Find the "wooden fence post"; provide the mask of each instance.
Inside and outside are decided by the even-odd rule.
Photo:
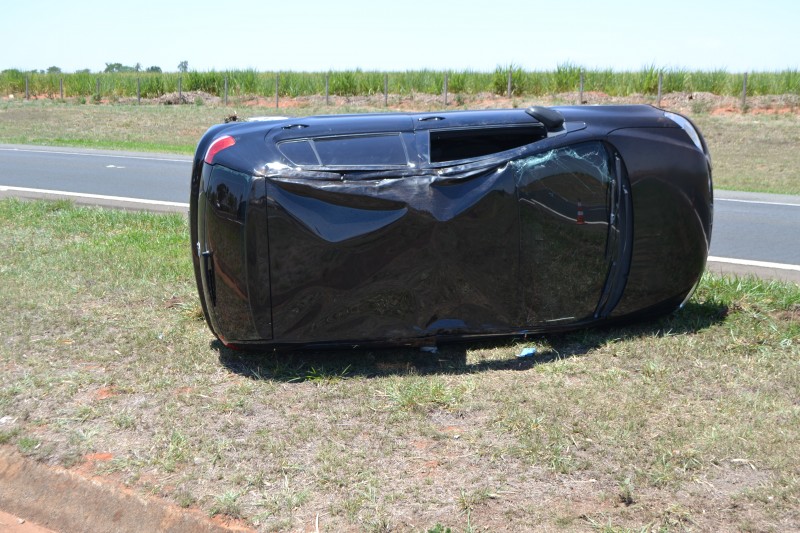
[[[741,108],[742,112],[746,112],[746,105],[747,83],[747,79],[748,75],[745,71],[743,78],[743,82],[741,100]]]
[[[663,79],[663,72],[659,72],[658,81],[657,107],[661,106],[662,95]]]

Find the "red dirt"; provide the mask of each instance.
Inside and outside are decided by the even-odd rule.
[[[39,525],[11,514],[0,511],[0,530],[4,533],[55,533],[55,531]]]
[[[109,387],[102,387],[95,392],[94,395],[95,399],[100,400],[104,400],[118,395],[118,393],[113,386]]]
[[[0,531],[12,531],[22,533],[46,533],[47,529],[10,529],[22,525],[17,516],[29,517],[42,527],[50,527],[62,531],[147,531],[178,532],[191,531],[221,533],[232,531],[253,531],[237,521],[221,518],[215,521],[210,520],[198,510],[183,509],[157,498],[144,497],[112,480],[86,475],[81,470],[88,462],[104,460],[109,454],[100,453],[87,455],[87,461],[80,467],[71,470],[45,465],[21,456],[9,447],[0,447],[0,508],[14,516],[0,515]]]
[[[330,95],[327,100],[333,112],[339,107],[383,108],[396,111],[417,111],[446,108],[467,108],[471,109],[523,107],[535,103],[541,105],[563,105],[578,104],[582,96],[576,91],[544,96],[515,96],[511,98],[490,93],[470,94],[448,94],[448,101],[445,107],[443,95],[414,93],[406,95],[390,94],[386,97],[382,94],[349,97]],[[660,100],[660,107],[684,113],[708,113],[719,115],[742,113],[740,97],[724,96],[698,92],[665,93]],[[800,95],[764,95],[760,96],[749,96],[746,100],[746,113],[757,114],[800,115]],[[160,104],[164,105],[193,104],[199,100],[208,105],[222,105],[221,97],[197,91],[185,91],[179,95],[175,93],[166,94],[156,98],[141,98],[141,104]],[[631,104],[642,103],[658,105],[657,98],[652,95],[635,94],[624,96],[613,96],[597,91],[585,91],[581,103],[590,105],[605,104]],[[229,107],[241,106],[248,109],[257,108],[275,109],[275,95],[259,96],[228,96]],[[322,107],[326,105],[326,97],[322,95],[291,97],[281,96],[278,100],[278,108],[292,109],[308,107]],[[120,103],[137,103],[136,97],[103,97],[99,104]],[[56,95],[30,95],[32,100],[56,99]],[[2,101],[24,100],[24,95],[2,96]],[[76,97],[66,96],[70,101]]]
[[[85,455],[85,461],[94,463],[97,462],[103,462],[110,461],[114,456],[110,453],[93,453]]]

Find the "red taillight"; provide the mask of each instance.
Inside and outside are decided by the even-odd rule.
[[[204,160],[207,164],[211,165],[217,153],[234,145],[235,141],[233,137],[227,135],[216,139],[213,141],[207,150]]]

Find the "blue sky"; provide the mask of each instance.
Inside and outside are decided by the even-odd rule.
[[[356,69],[373,70],[439,69],[492,71],[496,66],[514,64],[528,70],[549,70],[567,62],[591,69],[637,70],[648,65],[667,68],[724,69],[733,72],[800,69],[800,3],[795,0],[730,1],[676,0],[663,2],[607,0],[540,1],[536,0],[472,1],[405,0],[392,2],[352,0],[237,1],[193,2],[139,0],[135,2],[42,0],[6,3],[0,7],[0,69],[44,69],[56,65],[66,72],[87,68],[101,72],[107,63],[154,66],[173,72],[184,59],[192,70],[238,69],[314,71]]]

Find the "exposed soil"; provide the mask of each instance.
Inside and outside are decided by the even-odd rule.
[[[448,95],[446,107],[443,95],[420,94],[406,95],[377,95],[348,97],[330,96],[326,103],[332,107],[385,108],[398,111],[409,111],[446,108],[461,109],[508,108],[532,105],[569,105],[581,103],[587,105],[616,104],[649,104],[684,113],[697,113],[726,114],[742,112],[741,99],[737,97],[715,95],[711,93],[670,93],[663,95],[659,103],[656,96],[635,94],[622,97],[612,96],[599,92],[584,92],[582,101],[578,92],[573,92],[539,97],[508,97],[487,93],[472,95]],[[759,114],[800,114],[800,95],[749,96],[746,101],[745,112]],[[322,107],[326,105],[325,95],[297,97],[281,97],[278,101],[278,108]],[[247,107],[275,107],[275,97],[244,97],[236,100],[229,100],[229,105],[235,103]],[[220,103],[219,97],[211,97],[206,103]]]
[[[238,522],[222,517],[212,520],[198,510],[182,509],[159,499],[144,497],[110,479],[92,475],[95,462],[111,460],[110,454],[98,453],[87,456],[84,465],[68,470],[43,464],[25,458],[6,447],[0,447],[0,508],[16,515],[0,513],[0,531],[12,531],[20,533],[47,533],[47,527],[60,531],[168,531],[177,532],[190,531],[222,533],[229,531],[252,531]],[[37,523],[31,524],[17,516],[29,517]]]
[[[468,94],[449,94],[445,106],[444,95],[417,93],[406,95],[390,94],[386,96],[379,94],[360,96],[329,96],[319,95],[294,97],[280,96],[277,101],[277,108],[295,109],[324,107],[341,108],[386,109],[396,111],[413,111],[448,108],[459,109],[511,108],[532,105],[563,105],[582,104],[589,105],[612,104],[649,104],[684,113],[737,114],[743,111],[741,97],[723,96],[705,92],[678,92],[664,94],[660,100],[654,95],[633,94],[626,96],[611,96],[601,92],[587,91],[581,96],[577,91],[544,96],[515,96],[511,98],[490,93]],[[185,91],[165,94],[155,98],[101,98],[98,103],[138,103],[156,105],[224,105],[224,98],[201,91]],[[779,95],[747,96],[744,111],[754,114],[800,114],[800,95]],[[248,95],[232,96],[228,100],[228,106],[251,108],[276,108],[275,95],[265,96]],[[39,100],[54,99],[54,95],[34,95],[31,99]],[[22,97],[4,96],[1,100],[8,101]]]
[[[0,531],[7,533],[55,533],[53,530],[45,528],[37,524],[2,511],[0,511]]]

